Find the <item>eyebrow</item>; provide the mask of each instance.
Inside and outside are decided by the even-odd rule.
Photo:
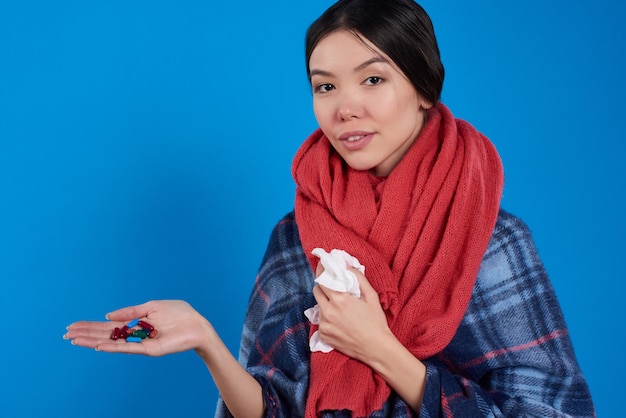
[[[372,64],[377,63],[390,63],[387,59],[381,56],[375,56],[370,59],[362,63],[353,69],[353,72],[357,72],[367,67]],[[316,69],[312,69],[309,74],[309,78],[311,78],[315,75],[327,76],[331,76],[332,73],[324,70]]]

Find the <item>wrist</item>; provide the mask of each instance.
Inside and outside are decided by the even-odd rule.
[[[406,349],[389,329],[388,332],[383,338],[377,338],[375,344],[371,344],[370,347],[368,359],[364,362],[378,374],[384,377],[388,371],[390,363],[393,363],[399,352]]]
[[[205,320],[201,325],[198,335],[200,339],[194,350],[206,363],[210,362],[215,356],[216,350],[222,343],[217,333],[209,321]]]
[[[418,359],[392,334],[391,338],[386,338],[381,343],[372,360],[368,365],[389,384],[390,387],[415,411],[419,411],[423,399],[426,377],[426,366]]]

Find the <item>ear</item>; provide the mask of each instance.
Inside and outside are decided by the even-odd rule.
[[[420,95],[418,98],[419,108],[423,110],[428,110],[432,108],[433,107],[433,103],[431,103],[428,101],[427,101]]]

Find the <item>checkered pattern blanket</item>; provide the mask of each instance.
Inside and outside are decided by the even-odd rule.
[[[428,366],[424,401],[418,415],[393,393],[381,410],[370,417],[527,417],[594,417],[595,413],[588,387],[577,362],[560,307],[526,225],[518,218],[501,210],[489,245],[482,262],[469,307],[453,340],[441,353],[423,362]],[[251,295],[243,329],[239,357],[240,362],[262,384],[268,417],[300,417],[304,415],[309,373],[309,322],[302,312],[316,303],[311,293],[314,277],[301,246],[293,214],[288,214],[274,229]],[[324,418],[350,417],[346,411],[327,411],[320,415]],[[220,398],[215,417],[231,417]]]

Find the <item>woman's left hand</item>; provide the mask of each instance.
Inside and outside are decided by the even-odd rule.
[[[315,285],[313,292],[320,310],[319,336],[321,340],[348,356],[368,364],[375,349],[375,344],[381,344],[389,338],[395,339],[389,327],[377,293],[363,274],[355,269],[349,268],[356,276],[360,285],[361,297],[357,298],[348,293],[334,291],[321,285]]]

